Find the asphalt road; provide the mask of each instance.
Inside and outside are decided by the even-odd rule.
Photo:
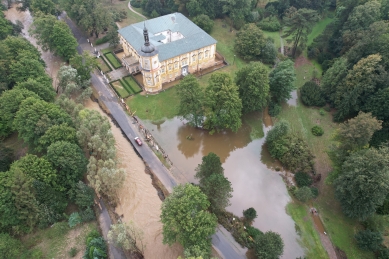
[[[101,100],[108,109],[113,117],[121,128],[123,132],[143,159],[169,192],[172,192],[173,188],[177,183],[169,172],[148,145],[137,146],[134,140],[135,137],[141,137],[137,130],[136,126],[129,120],[132,120],[124,111],[120,104],[120,101],[112,91],[108,85],[104,83],[102,78],[95,73],[92,76],[91,81],[93,86],[99,94]],[[220,224],[216,232],[212,237],[212,244],[222,257],[226,259],[242,259],[246,258],[245,253],[246,249],[242,249],[239,244],[237,244],[233,238]],[[64,19],[72,31],[79,44],[77,49],[80,54],[84,51],[93,51],[92,47],[88,44],[87,39],[83,34],[70,19]]]

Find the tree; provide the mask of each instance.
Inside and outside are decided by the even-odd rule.
[[[202,89],[201,89],[197,79],[192,75],[188,75],[181,80],[177,87],[177,91],[180,99],[179,111],[179,115],[188,122],[189,125],[196,127],[202,126],[204,119],[204,110],[203,106],[204,100],[204,95]]]
[[[70,65],[77,70],[77,74],[80,78],[82,82],[87,81],[91,79],[91,72],[95,69],[97,68],[98,62],[96,58],[91,55],[86,51],[84,51],[81,55],[77,54],[70,58]],[[115,33],[117,34],[116,30]]]
[[[367,98],[374,94],[378,89],[385,86],[388,74],[380,64],[382,59],[380,55],[374,54],[360,60],[357,64],[353,66],[353,69],[349,71],[344,84],[337,88],[335,103],[337,110],[336,114],[334,116],[334,121],[340,121],[348,116],[353,115],[362,109],[365,103]]]
[[[4,13],[1,13],[0,16],[0,40],[2,40],[6,38],[7,36],[12,34],[12,29],[13,31],[12,25],[5,17]]]
[[[266,42],[261,51],[260,58],[262,62],[269,64],[274,64],[277,57],[277,50],[274,44],[274,40],[272,38],[268,38],[267,37]]]
[[[254,62],[238,70],[237,74],[236,72],[235,82],[239,89],[239,95],[242,102],[243,107],[242,112],[245,113],[262,110],[267,104],[268,99],[269,95],[269,86],[268,69],[260,62]]]
[[[44,14],[48,14],[55,15],[57,10],[56,9],[54,2],[50,0],[31,0],[31,10],[35,13],[41,12]]]
[[[57,176],[56,172],[49,161],[48,161],[43,157],[41,158],[35,155],[29,154],[14,162],[11,167],[11,170],[18,170],[22,172],[27,176],[28,176],[32,179],[40,181],[55,188],[58,188]]]
[[[14,119],[21,103],[30,96],[36,99],[40,99],[40,97],[33,92],[26,89],[13,89],[3,92],[0,96],[0,137],[6,137],[12,132]]]
[[[243,0],[239,1],[231,0],[223,0],[223,13],[226,13],[231,18],[232,22],[231,26],[233,25],[235,28],[240,29],[241,25],[243,25],[246,17],[250,14],[251,8],[251,0]]]
[[[210,130],[210,135],[223,129],[230,129],[234,132],[238,131],[242,124],[241,120],[242,106],[242,102],[239,96],[238,87],[233,82],[231,76],[226,73],[215,73],[217,74],[212,74],[205,92],[206,119],[204,123],[204,128]]]
[[[353,152],[360,150],[367,147],[375,131],[382,129],[382,121],[378,120],[369,113],[359,112],[358,116],[355,117],[340,125],[338,129],[334,138],[336,140],[339,142],[338,148],[337,149],[347,154]]]
[[[201,256],[208,259],[211,249],[211,235],[215,233],[215,229],[217,225],[217,217],[207,211],[210,204],[205,194],[202,193],[199,187],[194,186],[190,184],[175,186],[172,194],[166,198],[162,205],[161,221],[163,225],[163,243],[171,245],[178,241],[184,248],[186,252],[188,248],[192,251],[191,255],[196,257]],[[196,252],[194,255],[192,247],[197,246]]]
[[[287,29],[284,35],[286,37],[292,36],[293,45],[292,50],[292,57],[295,57],[296,51],[299,46],[303,48],[308,40],[308,36],[311,32],[314,25],[319,19],[318,15],[316,11],[304,8],[296,10],[294,7],[288,9],[287,15],[284,18]]]
[[[54,125],[48,129],[45,133],[39,140],[36,149],[41,152],[46,151],[49,146],[54,143],[58,141],[64,141],[69,143],[78,144],[77,140],[76,131],[74,128],[69,126],[65,123],[66,124]]]
[[[306,202],[314,197],[313,196],[311,189],[307,186],[303,186],[305,187],[298,188],[295,192],[295,195],[298,200],[302,202]]]
[[[9,170],[10,166],[14,159],[14,157],[13,150],[7,147],[2,143],[0,143],[0,172],[5,172]]]
[[[29,78],[25,81],[18,82],[14,88],[15,89],[26,89],[31,91],[35,93],[43,100],[47,102],[53,102],[56,95],[56,94],[52,86],[51,78],[44,76],[45,77],[33,78]]]
[[[206,32],[209,33],[210,33],[213,27],[214,23],[214,21],[210,19],[208,15],[204,14],[201,14],[193,18],[193,23],[194,23]]]
[[[369,112],[378,119],[381,120],[388,122],[389,120],[389,115],[387,111],[389,110],[389,87],[388,87],[384,89],[380,89],[375,93],[368,98],[365,105],[364,105],[363,109],[365,112]]]
[[[313,81],[308,81],[300,88],[301,99],[304,104],[308,106],[316,106],[321,107],[325,105],[325,100],[320,86]]]
[[[262,50],[266,44],[265,37],[261,29],[258,28],[254,23],[250,23],[245,25],[236,35],[235,42],[235,51],[244,59],[249,60],[257,58],[261,55]]]
[[[143,232],[138,228],[135,225],[131,220],[129,224],[123,223],[112,224],[108,233],[108,242],[116,246],[124,249],[128,251],[138,253],[143,255],[145,246],[143,243]]]
[[[347,59],[343,57],[342,57],[338,59],[334,62],[334,63],[326,72],[323,77],[321,81],[321,88],[323,89],[323,93],[327,101],[333,106],[335,105],[336,93],[336,92],[340,85],[344,84],[344,82],[348,72],[348,66]]]
[[[359,231],[355,236],[355,238],[357,242],[358,247],[363,250],[373,251],[373,252],[377,251],[380,247],[383,240],[381,233],[377,232],[373,232],[369,230],[365,230],[363,231]]]
[[[117,192],[122,186],[124,181],[125,173],[123,169],[118,169],[116,164],[114,160],[110,159],[106,160],[96,160],[95,157],[91,156],[87,167],[88,171],[87,178],[89,181],[91,186],[95,189],[96,193],[101,193],[105,195],[112,201],[116,201],[118,197],[117,196]]]
[[[257,258],[262,259],[277,259],[283,254],[284,244],[282,239],[280,235],[277,233],[270,231],[256,237],[254,247]]]
[[[116,47],[120,44],[120,40],[117,32],[118,28],[116,24],[114,24],[108,28],[108,34],[107,32],[106,37],[110,40],[108,41],[110,46]]]
[[[243,214],[246,219],[250,222],[252,222],[256,217],[257,219],[257,213],[255,209],[251,207],[248,209],[243,211]]]
[[[79,181],[83,174],[86,172],[87,160],[78,145],[70,143],[63,141],[59,141],[50,145],[47,150],[47,158],[52,164],[58,173],[58,180],[63,190],[69,190],[72,186],[74,184]]]
[[[84,210],[93,206],[94,202],[94,190],[81,181],[80,181],[76,184],[75,193],[75,202],[80,208]]]
[[[67,24],[63,21],[57,20],[54,16],[50,15],[38,15],[34,20],[30,33],[36,37],[38,43],[42,48],[44,50],[48,50],[52,51],[57,55],[63,58],[67,61],[76,54],[76,48],[78,44],[71,31]]]
[[[46,71],[45,73],[44,67],[38,60],[32,59],[31,54],[32,53],[22,52],[20,55],[20,59],[12,63],[11,64],[9,70],[9,74],[8,78],[12,85],[13,84],[26,81],[30,78],[34,78],[45,77],[46,75]]]
[[[335,195],[340,202],[345,215],[352,218],[356,218],[363,221],[373,214],[380,205],[382,205],[389,190],[389,147],[382,147],[379,149],[372,148],[355,152],[348,156],[342,166],[342,172],[338,178],[334,181],[335,191]]]
[[[13,125],[14,125],[14,129],[18,130],[19,135],[23,140],[31,145],[36,146],[39,144],[39,139],[51,126],[66,123],[69,125],[73,124],[70,116],[66,112],[56,105],[51,103],[46,102],[32,97],[29,97],[21,103],[19,110],[16,114]]]
[[[195,170],[196,172],[195,178],[200,180],[200,185],[204,185],[203,181],[209,177],[213,174],[219,174],[224,175],[224,170],[221,163],[220,159],[215,153],[211,152],[206,156],[203,156],[202,161],[202,163],[197,166]]]
[[[10,236],[9,234],[5,233],[0,233],[0,253],[2,258],[28,258],[28,251],[21,241],[17,239]]]
[[[209,202],[210,200],[211,207],[213,211],[222,211],[230,205],[230,198],[232,198],[232,194],[233,190],[231,186],[231,182],[222,174],[214,173],[208,177],[202,180],[203,185],[199,185],[204,194],[207,195]]]
[[[295,88],[294,83],[296,76],[294,69],[294,65],[291,60],[287,60],[279,63],[275,69],[270,72],[269,77],[270,93],[272,98],[275,102],[280,103],[287,100],[291,98],[291,91]]]

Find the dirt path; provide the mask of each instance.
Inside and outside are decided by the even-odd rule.
[[[123,188],[119,191],[120,203],[116,210],[119,215],[123,215],[122,219],[125,222],[133,221],[138,227],[144,231],[144,243],[146,243],[145,258],[154,258],[167,259],[176,258],[182,254],[182,250],[181,246],[176,244],[171,247],[162,244],[162,224],[160,221],[160,210],[162,202],[159,198],[156,190],[152,185],[150,176],[145,173],[145,165],[141,158],[136,154],[132,146],[123,136],[120,129],[111,122],[111,129],[116,141],[117,157],[121,163],[120,167],[125,169],[126,176]],[[106,116],[96,102],[88,101],[84,107],[98,111],[104,116]]]
[[[61,66],[63,62],[60,57],[55,56],[52,52],[47,51],[43,51],[38,45],[35,38],[31,37],[28,31],[33,21],[33,19],[29,11],[21,12],[17,11],[16,8],[17,5],[14,4],[9,10],[3,11],[7,19],[15,23],[17,20],[21,21],[25,28],[22,31],[22,36],[32,43],[36,47],[41,51],[41,58],[45,61],[46,65],[45,69],[47,74],[53,79],[53,85],[55,89],[56,83],[58,71]]]
[[[129,1],[128,4],[128,8],[133,12],[138,15],[147,20],[147,17],[139,13],[133,9],[130,2],[132,1]]]

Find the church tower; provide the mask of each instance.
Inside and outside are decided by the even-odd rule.
[[[144,24],[143,36],[144,34],[144,44],[141,49],[138,53],[140,56],[140,62],[141,70],[143,77],[143,84],[146,92],[157,92],[162,90],[162,84],[161,77],[159,72],[160,68],[160,63],[158,57],[158,49],[154,45],[150,43],[149,39],[148,30]]]

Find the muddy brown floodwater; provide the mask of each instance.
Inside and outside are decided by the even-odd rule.
[[[150,176],[145,173],[145,165],[142,160],[135,152],[132,146],[122,134],[120,129],[110,121],[112,132],[115,138],[117,151],[117,157],[121,163],[119,167],[125,169],[126,175],[125,181],[123,186],[118,192],[118,197],[120,197],[120,203],[115,210],[119,215],[123,215],[123,222],[134,222],[136,226],[143,230],[144,234],[144,242],[146,245],[145,253],[145,258],[174,259],[181,255],[182,257],[182,247],[177,244],[170,247],[162,244],[162,224],[160,221],[161,206],[162,202],[159,198],[156,190],[153,186]],[[88,101],[85,106],[86,108],[98,111],[104,116],[106,116],[96,102]]]
[[[263,231],[272,231],[280,233],[284,241],[285,246],[283,259],[294,259],[304,255],[304,250],[298,243],[299,238],[295,230],[295,223],[287,213],[285,207],[291,200],[284,183],[279,173],[268,168],[261,160],[261,154],[264,138],[251,141],[250,135],[251,127],[244,124],[237,133],[227,132],[211,135],[200,129],[195,129],[186,125],[177,117],[157,124],[146,121],[144,123],[168,154],[174,165],[184,181],[197,182],[194,178],[195,168],[201,161],[202,157],[213,151],[221,158],[226,176],[232,184],[234,190],[231,205],[228,210],[239,216],[243,216],[243,210],[253,206],[259,214],[253,225]],[[268,131],[271,127],[265,127],[264,132]],[[188,140],[186,136],[192,136],[192,140]]]

